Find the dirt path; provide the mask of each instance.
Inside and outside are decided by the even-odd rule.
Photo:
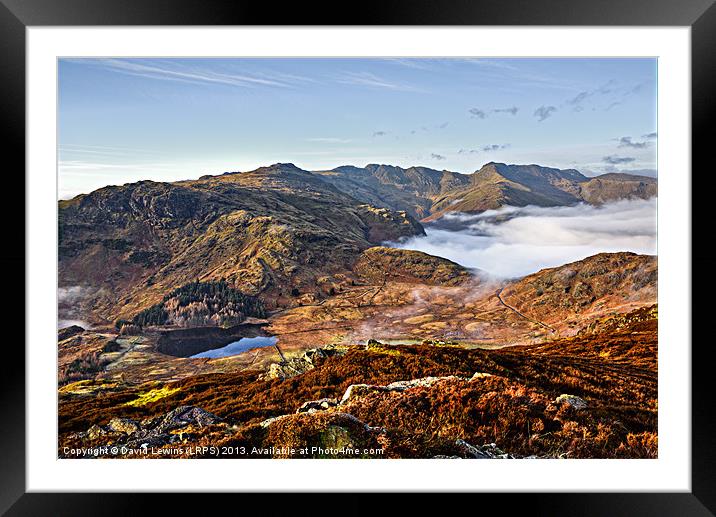
[[[514,307],[505,302],[501,296],[504,288],[500,288],[496,293],[496,297],[503,306],[510,310],[514,312],[523,318],[529,321],[539,325],[549,330],[553,333],[558,333],[556,329],[547,324],[535,319],[529,317]]]

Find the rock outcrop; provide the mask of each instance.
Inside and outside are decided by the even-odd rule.
[[[333,346],[329,346],[321,348],[315,348],[306,350],[301,356],[289,358],[279,363],[272,363],[269,367],[267,372],[261,376],[262,378],[283,380],[300,375],[314,368],[318,364],[327,358],[345,353],[346,348],[342,348]]]
[[[126,418],[112,418],[106,426],[94,424],[87,431],[76,436],[81,439],[85,438],[101,444],[114,446],[122,445],[128,448],[159,447],[181,442],[188,435],[206,427],[223,423],[222,419],[200,408],[192,406],[180,406],[160,417],[147,419],[141,422]],[[111,450],[105,454],[111,456]]]

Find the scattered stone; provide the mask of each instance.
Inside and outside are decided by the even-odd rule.
[[[474,380],[486,378],[494,376],[492,374],[483,372],[476,372],[470,379],[471,381]]]
[[[587,408],[588,404],[585,400],[577,396],[568,394],[562,394],[556,398],[554,402],[560,404],[566,403],[567,404],[576,410],[581,410]]]
[[[338,405],[338,400],[331,398],[325,398],[317,400],[304,402],[298,409],[296,413],[313,413],[313,412],[325,410]]]

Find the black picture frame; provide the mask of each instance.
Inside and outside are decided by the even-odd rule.
[[[3,182],[6,198],[20,202],[3,228],[8,242],[0,259],[8,281],[21,282],[18,271],[26,271],[25,228],[17,222],[17,213],[24,213],[25,121],[25,29],[32,26],[145,25],[462,25],[690,26],[692,38],[692,170],[700,172],[692,175],[692,207],[693,235],[708,235],[710,185],[713,181],[708,127],[715,114],[716,96],[716,7],[713,0],[519,0],[445,1],[415,0],[362,2],[353,9],[347,4],[321,1],[278,4],[263,2],[208,0],[0,0],[0,53],[3,59],[0,104],[3,156],[6,167]],[[481,494],[451,495],[456,504],[477,508],[496,503],[511,512],[523,510],[532,515],[716,515],[716,414],[713,410],[709,341],[699,341],[697,323],[708,320],[709,307],[694,300],[683,300],[692,304],[693,336],[684,335],[684,342],[667,344],[687,350],[692,345],[692,491],[688,493]],[[206,511],[206,503],[192,500],[186,495],[25,493],[25,363],[23,327],[18,338],[4,342],[4,365],[0,379],[0,416],[3,438],[0,456],[0,511],[10,515],[133,515],[150,508],[151,499],[162,497],[162,511],[171,514],[195,512],[194,504]],[[296,495],[284,502],[272,496],[241,494],[241,507],[263,506],[268,514],[294,512],[302,506],[314,513],[322,513],[314,495],[311,504],[296,503]],[[699,291],[706,290],[716,261],[706,245],[697,248],[693,239],[692,274],[699,278]],[[343,494],[340,500],[340,510],[331,504],[322,509],[346,513],[370,513],[384,505],[374,496]],[[11,296],[1,296],[5,317],[17,322],[19,309],[30,310],[18,301],[25,286],[16,285]],[[414,494],[400,502],[400,514],[428,508],[424,494]],[[212,495],[212,505],[235,504],[236,495]],[[704,224],[704,233],[697,232],[698,224]]]

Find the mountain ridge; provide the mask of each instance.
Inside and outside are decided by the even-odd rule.
[[[431,222],[452,211],[475,213],[507,205],[518,206],[565,206],[580,203],[599,204],[625,198],[648,198],[657,195],[657,180],[651,177],[618,173],[589,177],[574,169],[560,169],[533,164],[523,165],[489,162],[471,174],[420,167],[403,168],[384,164],[368,164],[364,168],[348,165],[340,166],[333,169],[312,172],[343,191],[359,199],[387,208],[404,210],[421,221]]]

